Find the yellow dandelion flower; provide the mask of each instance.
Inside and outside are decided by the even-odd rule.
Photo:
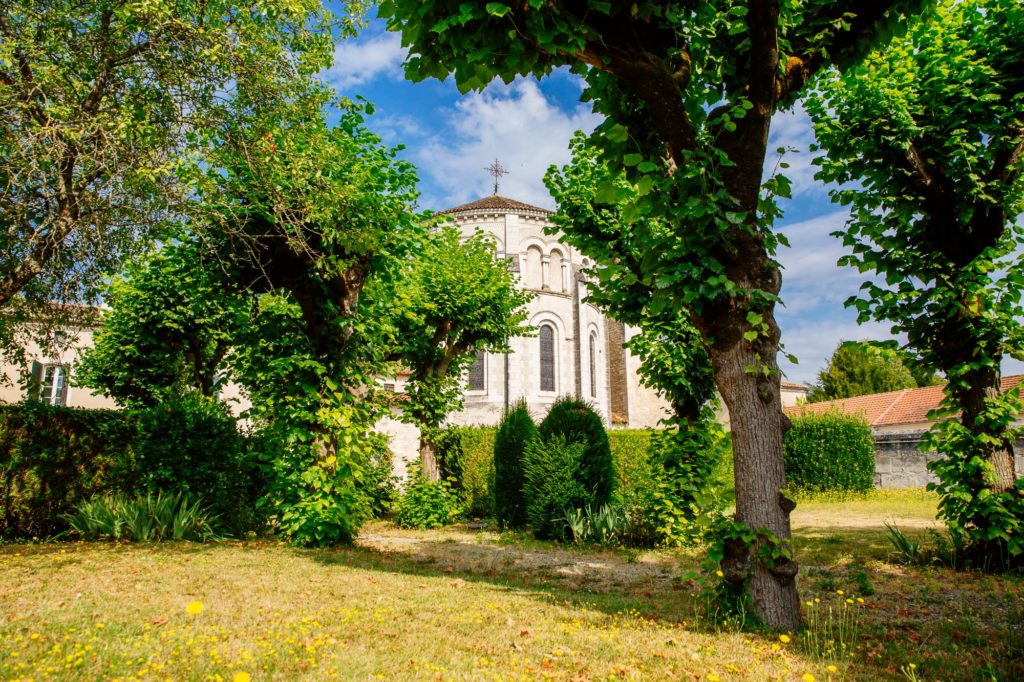
[[[774,642],[771,646],[772,651],[779,651],[781,648],[779,644],[775,643]]]
[[[857,599],[857,603],[862,604],[866,603],[864,602],[866,601],[862,598],[858,597]]]
[[[843,596],[845,594],[843,590],[836,590],[836,592],[839,596]]]
[[[706,678],[711,682],[717,682],[721,679],[717,675],[713,673],[709,673]]]
[[[716,573],[717,577],[721,578],[724,577],[724,573],[720,570],[717,570]]]
[[[232,682],[251,682],[251,675],[247,672],[241,671],[243,672],[236,672],[232,678]]]
[[[838,667],[833,664],[831,664],[827,666],[827,670],[830,672],[834,673],[838,671]]]
[[[801,679],[805,682],[815,682],[815,678],[812,674],[808,673],[804,673],[806,674],[803,674]]]
[[[912,670],[916,669],[917,665],[913,663],[910,663],[909,666],[911,670]]]
[[[848,598],[845,600],[847,604],[851,604],[851,606],[854,602],[853,599],[849,598]]]
[[[187,606],[187,612],[192,615],[197,615],[201,613],[204,609],[204,605],[199,601],[191,601]]]

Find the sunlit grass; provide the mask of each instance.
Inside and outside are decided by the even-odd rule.
[[[921,679],[972,679],[991,669],[999,680],[1024,678],[1020,627],[1022,579],[895,566],[885,561],[883,520],[909,525],[926,521],[925,505],[914,502],[902,518],[870,501],[841,523],[844,508],[855,501],[803,503],[796,516],[802,599],[851,609],[857,620],[788,635],[744,632],[707,620],[695,596],[702,585],[680,577],[701,565],[700,553],[564,548],[509,535],[455,528],[432,532],[399,531],[384,523],[366,528],[359,547],[327,551],[298,550],[272,543],[125,545],[103,544],[37,544],[0,547],[0,679],[68,679],[269,679],[782,679],[898,679],[910,663]]]

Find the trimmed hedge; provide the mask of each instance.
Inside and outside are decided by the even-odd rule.
[[[71,512],[78,503],[98,495],[109,495],[136,489],[137,476],[132,445],[137,428],[132,414],[116,410],[88,410],[53,407],[38,401],[27,401],[22,403],[0,406],[0,538],[45,537],[67,529],[61,515]]]
[[[129,496],[157,492],[189,494],[217,516],[217,531],[240,535],[258,523],[254,504],[263,491],[262,479],[246,438],[238,432],[234,421],[222,406],[185,396],[175,402],[143,410],[93,410],[52,406],[36,401],[0,406],[0,538],[45,537],[64,531],[68,526],[61,516],[71,512],[76,505],[95,496],[123,494]]]
[[[449,482],[459,499],[460,506],[465,515],[478,518],[489,517],[494,514],[492,490],[495,435],[495,428],[476,426],[459,426],[445,429],[437,441],[437,454],[442,478]]]
[[[785,434],[785,465],[788,484],[792,489],[812,492],[835,491],[868,491],[873,488],[875,469],[875,443],[869,426],[862,417],[833,411],[816,414],[810,414],[792,419],[792,428]]]

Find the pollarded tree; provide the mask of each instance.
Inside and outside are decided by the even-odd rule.
[[[118,0],[6,0],[0,4],[0,226],[0,308],[37,308],[48,302],[94,302],[108,274],[118,271],[126,258],[144,251],[168,220],[190,210],[176,168],[181,159],[200,153],[206,141],[201,132],[217,125],[240,82],[266,99],[277,98],[330,61],[332,21],[318,0],[271,0],[244,9],[227,0],[182,0],[171,3]],[[7,351],[18,346],[9,316],[0,317],[0,340]],[[51,327],[64,321],[53,311],[75,311],[71,306],[50,308]],[[354,21],[346,16],[340,23],[343,32],[352,30]],[[359,1],[348,4],[358,14]]]
[[[896,350],[861,342],[843,341],[837,347],[827,365],[818,375],[819,385],[814,387],[807,397],[810,403],[918,387],[918,383],[911,372],[905,365]]]
[[[462,91],[482,88],[497,76],[509,81],[517,75],[543,76],[564,65],[587,79],[585,96],[607,120],[590,136],[612,173],[596,201],[614,204],[628,198],[614,183],[620,172],[636,190],[637,199],[622,211],[628,226],[638,217],[656,218],[660,231],[644,235],[642,269],[656,296],[684,311],[705,337],[718,387],[732,415],[738,521],[758,530],[755,544],[734,544],[724,569],[731,583],[749,583],[757,615],[770,627],[795,629],[800,623],[795,564],[789,543],[792,502],[785,494],[782,448],[785,421],[781,408],[777,364],[780,332],[773,315],[782,279],[774,254],[780,238],[771,228],[777,213],[770,193],[786,194],[788,184],[776,177],[766,193],[762,184],[770,120],[778,108],[792,103],[815,73],[833,61],[847,62],[860,57],[873,39],[902,21],[901,10],[918,3],[894,1],[781,3],[776,0],[720,2],[630,2],[599,0],[512,0],[508,2],[468,3],[455,0],[386,0],[379,9],[412,52],[405,69],[414,80],[453,74]]]
[[[214,397],[227,376],[227,356],[249,327],[250,305],[245,295],[231,291],[222,268],[198,241],[180,241],[155,250],[138,263],[132,264],[110,283],[104,297],[109,308],[102,313],[102,326],[94,336],[95,345],[83,352],[76,374],[79,384],[102,391],[123,406],[152,406],[185,390],[194,390],[207,397]]]
[[[818,159],[822,179],[861,186],[834,190],[833,200],[851,207],[851,218],[840,235],[853,252],[840,262],[881,276],[864,284],[864,294],[847,302],[859,310],[861,320],[890,321],[929,366],[941,370],[948,378],[945,407],[961,418],[942,422],[933,432],[935,444],[948,457],[934,464],[943,497],[939,511],[954,528],[966,529],[980,554],[991,560],[1024,553],[1024,518],[1011,445],[1015,432],[1010,426],[1022,407],[1017,391],[1001,392],[1000,366],[1003,355],[1024,355],[1021,297],[1024,285],[1020,248],[1024,235],[1019,221],[1024,203],[1024,6],[1014,0],[974,0],[942,3],[929,20],[916,23],[906,37],[884,47],[841,76],[832,75],[809,106],[825,156]]]
[[[242,382],[260,388],[254,398],[255,415],[286,449],[276,461],[271,503],[277,509],[283,533],[297,543],[322,545],[352,539],[362,515],[362,499],[355,485],[359,469],[375,452],[371,431],[382,407],[372,396],[372,383],[387,365],[376,336],[381,327],[367,314],[362,295],[370,276],[388,278],[395,266],[409,257],[424,233],[424,220],[414,213],[416,172],[363,125],[363,106],[342,102],[337,123],[329,126],[324,115],[333,95],[322,84],[307,82],[301,95],[282,102],[264,102],[257,92],[240,91],[233,117],[211,133],[219,139],[204,166],[195,168],[196,191],[204,202],[210,245],[223,263],[234,286],[253,295],[271,295],[272,314],[265,316],[268,325],[279,327],[287,342],[279,347],[280,355],[261,362],[258,354],[246,354]],[[260,342],[274,349],[277,340],[263,332]]]
[[[397,346],[395,355],[411,372],[407,389],[408,401],[403,407],[403,416],[420,428],[420,453],[422,475],[429,480],[437,480],[439,475],[436,457],[436,439],[444,418],[462,407],[465,374],[479,352],[509,353],[509,339],[528,334],[526,305],[533,296],[519,288],[507,262],[496,260],[494,241],[479,232],[464,239],[456,228],[445,227],[431,235],[423,248],[399,276],[394,288],[394,298],[387,303],[394,310]]]

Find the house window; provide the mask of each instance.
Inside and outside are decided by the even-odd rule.
[[[592,333],[589,338],[589,354],[590,376],[590,393],[592,398],[597,398],[597,362],[596,358],[597,348],[597,335]]]
[[[474,362],[469,370],[468,377],[468,390],[473,391],[486,391],[486,352],[477,350]]]
[[[555,372],[554,341],[554,328],[549,324],[542,324],[539,330],[540,362],[540,390],[552,392],[556,391]]]
[[[30,394],[35,398],[43,402],[53,405],[67,405],[68,378],[69,366],[60,364],[41,364],[34,361],[32,371],[32,380]]]

